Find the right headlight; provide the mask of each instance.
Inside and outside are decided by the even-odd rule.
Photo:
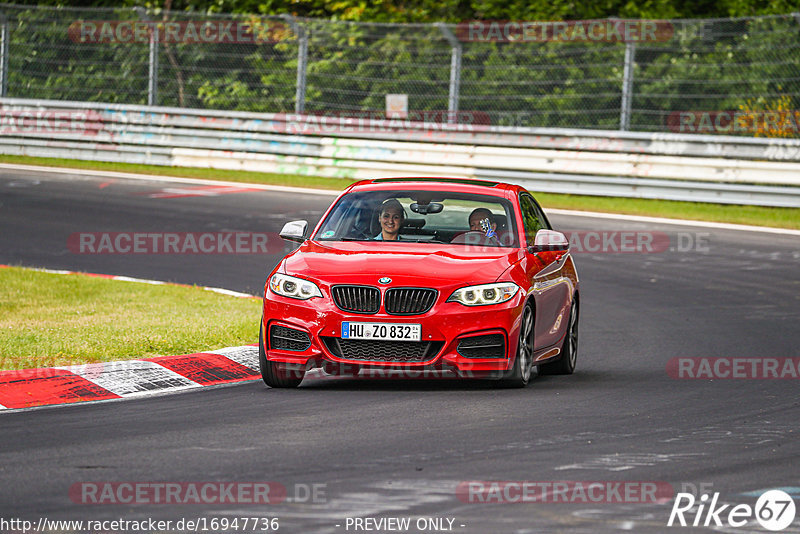
[[[322,297],[322,293],[317,285],[307,280],[287,275],[276,273],[270,278],[269,287],[275,293],[287,297],[304,300],[314,297]]]
[[[467,306],[481,306],[501,303],[510,300],[517,292],[520,288],[516,284],[509,282],[495,283],[469,286],[458,289],[447,299],[447,302],[457,302]]]

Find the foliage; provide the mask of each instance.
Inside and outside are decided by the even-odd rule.
[[[745,104],[739,105],[743,115],[740,120],[741,128],[745,131],[751,132],[755,137],[786,138],[799,136],[800,114],[796,106],[792,106],[792,98],[785,94],[775,98],[761,98],[748,99]]]
[[[705,14],[762,13],[787,7],[778,0],[746,4],[739,0],[710,4],[657,0],[633,3],[613,0],[600,4],[570,4],[495,0],[391,2],[314,1],[285,3],[175,0],[176,11],[164,13],[154,3],[147,14],[127,7],[86,8],[4,7],[10,28],[8,96],[13,97],[147,104],[150,43],[82,43],[68,38],[70,26],[81,20],[127,20],[212,21],[260,24],[275,30],[276,38],[254,43],[159,43],[156,103],[164,106],[294,113],[298,64],[302,38],[307,44],[305,111],[315,113],[383,112],[387,93],[407,93],[411,111],[444,111],[448,109],[453,48],[444,30],[433,24],[378,24],[352,21],[468,20],[472,18],[527,20],[610,16],[649,17]],[[631,44],[634,59],[630,129],[641,131],[669,131],[670,115],[686,110],[715,112],[746,109],[767,110],[751,106],[785,96],[787,106],[796,106],[800,97],[800,21],[792,15],[755,18],[671,21],[663,24],[670,31],[657,41]],[[492,125],[618,129],[620,121],[626,43],[594,41],[558,42],[503,42],[462,40],[459,109],[489,115]],[[298,26],[281,17],[251,14],[288,12],[298,15],[324,16],[339,20],[296,19]]]
[[[272,15],[287,13],[302,17],[371,22],[454,22],[479,19],[508,20],[569,20],[613,17],[630,18],[717,18],[790,13],[798,9],[794,0],[607,0],[601,2],[576,2],[565,0],[304,0],[173,0],[172,10],[200,13],[254,13]],[[113,7],[130,7],[141,6],[153,11],[164,7],[164,0],[22,0],[20,4],[47,6]]]

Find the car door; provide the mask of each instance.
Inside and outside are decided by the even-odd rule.
[[[568,254],[561,252],[543,252],[535,253],[531,251],[537,231],[550,228],[548,221],[530,194],[521,193],[520,200],[526,243],[526,272],[536,306],[534,333],[534,350],[547,348],[560,342],[566,330],[573,288],[570,277],[564,275],[565,265],[568,271],[572,261]]]

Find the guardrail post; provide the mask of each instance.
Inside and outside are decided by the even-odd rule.
[[[7,97],[8,77],[9,47],[10,36],[8,19],[4,13],[0,13],[0,97]]]
[[[288,22],[298,39],[298,58],[296,84],[295,111],[296,114],[303,114],[305,110],[307,57],[308,55],[308,35],[306,29],[295,21],[295,17],[285,14],[281,16]]]
[[[630,123],[633,93],[635,50],[635,42],[626,42],[624,61],[623,79],[621,105],[620,122],[620,131],[628,131],[630,128]]]
[[[462,59],[462,44],[445,24],[441,23],[436,23],[440,30],[451,46],[451,61],[449,90],[448,107],[448,122],[453,123],[457,121],[457,114],[459,105],[460,83]]]
[[[159,29],[157,24],[153,23],[149,35],[148,77],[148,93],[147,106],[156,106],[158,102],[158,67]],[[150,21],[143,7],[135,7],[134,9],[143,21]]]

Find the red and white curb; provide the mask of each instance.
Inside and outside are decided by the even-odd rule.
[[[0,371],[0,411],[91,401],[107,400],[167,393],[208,386],[258,379],[260,375],[257,344],[234,347],[230,347],[200,353],[58,367],[5,371]],[[30,270],[54,274],[81,275],[130,282],[187,287],[198,287],[210,291],[239,298],[261,298],[251,295],[214,287],[195,286],[121,276],[73,271],[34,268]],[[0,268],[11,267],[0,264]]]
[[[118,399],[167,393],[208,386],[252,380],[260,378],[257,344],[219,349],[202,353],[70,366],[0,372],[0,411],[80,402]]]

